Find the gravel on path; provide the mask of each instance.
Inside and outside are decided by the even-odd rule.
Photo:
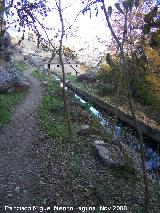
[[[5,206],[15,207],[19,206],[20,207],[24,206],[29,207],[34,205],[38,205],[38,201],[36,193],[38,190],[39,185],[38,178],[39,169],[35,158],[35,151],[33,147],[33,141],[38,137],[40,137],[40,131],[37,118],[36,111],[39,106],[40,106],[42,98],[42,92],[41,85],[40,81],[32,77],[31,74],[32,68],[29,68],[26,73],[26,77],[27,77],[31,85],[29,93],[25,99],[22,103],[15,107],[12,119],[10,123],[3,128],[0,134],[0,213],[7,212],[5,210]],[[15,209],[11,212],[17,212]]]

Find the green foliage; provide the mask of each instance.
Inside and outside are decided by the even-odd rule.
[[[41,108],[39,110],[39,115],[44,127],[47,131],[50,136],[59,141],[67,141],[68,139],[67,130],[66,117],[63,99],[63,96],[62,89],[57,82],[53,79],[52,79],[48,81],[48,85],[45,86],[45,95],[43,99]],[[76,114],[77,111],[72,110],[71,113],[72,122],[73,138],[73,142],[77,142],[77,130],[80,121],[77,120],[77,115],[79,120],[79,115],[80,114]],[[87,104],[83,107],[86,107],[89,111],[90,105],[91,104]],[[87,116],[87,121],[88,123],[89,119]],[[92,125],[94,125],[94,122],[92,122]],[[80,115],[81,117],[81,112]]]
[[[62,97],[60,94],[62,93],[61,89],[59,85],[55,80],[50,78],[43,73],[41,73],[37,70],[32,71],[32,76],[41,80],[43,80],[47,78],[48,82],[48,83],[45,87],[45,96],[43,97],[42,104],[38,111],[38,115],[42,123],[44,128],[47,132],[49,136],[60,141],[64,141],[67,140],[67,128],[64,110],[64,106]]]
[[[103,81],[104,82],[115,82],[119,79],[120,73],[120,65],[115,63],[113,64],[113,62],[109,63],[113,65],[114,66],[112,67],[108,64],[102,64],[101,67],[100,71],[97,74],[97,78]],[[109,60],[110,59],[106,58],[107,62],[109,62]]]
[[[45,87],[46,93],[50,96],[57,97],[62,100],[62,89],[56,81],[52,79],[48,78],[48,83]]]
[[[55,81],[54,83],[53,81],[49,83],[50,84],[46,87],[46,91],[48,95],[43,98],[42,105],[40,109],[39,108],[39,113],[38,113],[45,129],[46,129],[49,135],[54,138],[59,140],[63,140],[66,138],[67,134],[67,128],[65,118],[64,107],[63,102],[60,98],[56,96],[55,97],[51,94],[58,92],[57,87],[58,89],[58,86]]]
[[[156,93],[154,92],[152,88],[150,88],[148,83],[144,77],[142,76],[143,77],[136,78],[134,81],[134,90],[133,95],[136,99],[137,100],[141,103],[145,105],[150,105],[148,106],[156,107],[158,103],[158,99]]]
[[[51,113],[50,111],[46,109],[45,102],[43,102],[43,104],[39,111],[39,115],[43,125],[47,132],[49,136],[60,141],[67,139],[67,127],[65,123],[65,120],[63,116],[59,116],[57,117],[55,113]]]
[[[70,81],[71,82],[75,82],[77,78],[76,76],[72,75],[66,75],[66,79]]]
[[[159,59],[158,52],[152,48],[148,45],[149,46],[139,46],[136,51],[132,54],[132,59],[127,59],[128,68],[129,72],[129,76],[131,84],[132,97],[136,99],[141,104],[150,106],[153,109],[158,109],[160,106],[159,90],[160,86],[160,78],[158,73],[157,72],[160,61]],[[138,56],[141,55],[140,57]]]
[[[46,78],[46,75],[44,73],[40,73],[39,70],[35,70],[32,72],[32,76],[38,79],[42,80]]]
[[[41,104],[44,104],[47,110],[53,113],[57,113],[56,112],[60,114],[62,114],[60,113],[64,114],[64,106],[62,100],[57,97],[49,96],[45,96],[43,100],[43,103]]]
[[[58,83],[55,80],[51,79],[50,79],[47,86],[45,88],[46,97],[45,95],[42,102],[42,106],[40,108],[38,113],[43,125],[50,137],[54,137],[53,138],[58,140],[59,141],[67,141],[68,139],[67,131],[68,131],[67,125],[66,122],[66,118],[63,100],[62,95],[62,90]],[[73,127],[74,129],[74,125],[73,123]]]
[[[102,64],[101,65],[101,70],[105,72],[106,72],[106,74],[111,72],[111,68],[109,64],[104,63]]]
[[[5,124],[9,122],[11,118],[11,110],[10,112],[11,106],[12,108],[15,104],[19,103],[26,95],[28,93],[25,91],[26,92],[14,93],[0,93],[0,125],[1,125]]]
[[[22,61],[16,61],[14,65],[16,69],[17,69],[22,72],[28,68],[28,66]]]

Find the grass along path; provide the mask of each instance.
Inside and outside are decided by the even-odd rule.
[[[55,205],[62,206],[74,206],[74,212],[79,212],[79,206],[94,207],[94,212],[100,212],[100,206],[121,206],[121,210],[126,207],[128,212],[143,213],[143,203],[144,199],[143,188],[143,180],[141,176],[132,166],[115,168],[104,167],[94,153],[93,144],[96,139],[101,139],[102,135],[95,134],[86,137],[77,135],[77,130],[80,125],[85,123],[90,125],[94,128],[99,128],[97,121],[78,105],[73,98],[72,93],[67,92],[70,101],[71,113],[74,135],[72,144],[67,142],[67,137],[65,116],[61,89],[55,81],[38,73],[38,78],[44,79],[43,81],[48,79],[48,85],[45,84],[43,101],[38,113],[41,120],[41,123],[45,130],[54,140],[49,139],[41,142],[37,141],[36,146],[39,151],[38,155],[41,160],[44,169],[43,176],[44,188],[50,189],[46,198],[46,202],[50,205],[52,210],[55,208]],[[155,212],[160,208],[158,200],[159,198],[159,185],[150,181],[150,210]],[[42,196],[46,196],[44,192]]]
[[[7,93],[0,93],[0,127],[2,127],[2,125],[7,124],[11,119],[11,118],[13,111],[14,106],[15,106],[19,103],[24,99],[28,92],[29,91],[21,91],[23,92]],[[15,68],[21,71],[21,72],[25,72],[29,67],[22,61],[15,61],[14,64]]]
[[[8,94],[10,93],[0,93],[0,126],[1,126],[8,123],[11,120],[12,110],[15,105],[22,101],[27,94],[29,92],[25,91],[24,92],[12,93]]]

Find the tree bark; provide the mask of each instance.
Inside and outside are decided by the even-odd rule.
[[[60,62],[62,69],[62,77],[63,89],[62,87],[63,91],[63,98],[64,104],[66,115],[67,124],[68,130],[68,138],[70,142],[72,139],[72,126],[70,117],[70,113],[68,101],[65,90],[65,71],[64,64],[62,56],[63,55],[62,51],[63,43],[64,31],[65,33],[64,27],[64,23],[62,14],[61,1],[62,0],[59,0],[59,4],[58,5],[56,1],[57,6],[59,13],[59,15],[61,23],[61,36],[60,40],[59,55]]]
[[[5,4],[5,0],[1,0],[3,1],[0,1],[1,12],[0,13],[0,35],[3,36],[5,28],[4,23],[4,10]]]

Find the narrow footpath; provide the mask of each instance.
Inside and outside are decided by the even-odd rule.
[[[0,213],[9,212],[24,212],[26,211],[9,210],[5,211],[5,206],[16,207],[20,207],[25,206],[29,207],[35,205],[39,205],[38,200],[39,183],[38,177],[39,171],[35,157],[35,150],[33,146],[33,141],[38,137],[40,137],[40,131],[37,118],[36,111],[39,106],[40,106],[42,97],[42,91],[40,81],[32,77],[31,74],[32,68],[29,68],[26,73],[27,78],[30,82],[31,87],[29,93],[26,97],[24,101],[15,108],[11,122],[2,129],[0,133]]]

